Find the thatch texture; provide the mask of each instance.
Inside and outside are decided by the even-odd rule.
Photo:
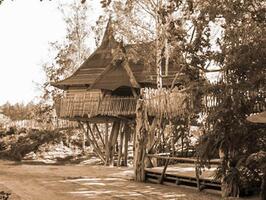
[[[144,88],[143,90],[142,88],[142,95],[144,102],[144,107],[146,110],[148,115],[151,116],[155,116],[168,118],[172,118],[177,117],[184,114],[187,110],[187,94],[175,90],[171,91],[165,88],[159,89]]]
[[[122,97],[112,96],[108,95],[104,96],[95,93],[93,94],[89,92],[84,92],[83,95],[69,96],[59,100],[57,108],[57,115],[62,118],[88,117],[89,118],[101,115],[102,116],[110,116],[114,117],[119,116],[128,116],[135,115],[136,105],[137,99],[133,97]]]

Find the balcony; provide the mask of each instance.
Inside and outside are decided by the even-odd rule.
[[[91,96],[87,97],[83,96],[76,96],[75,98],[71,97],[65,97],[56,102],[56,112],[59,118],[65,118],[76,118],[74,117],[89,118],[99,116],[111,116],[113,117],[122,116],[126,117],[135,115],[137,100],[136,98],[132,97],[105,96]]]

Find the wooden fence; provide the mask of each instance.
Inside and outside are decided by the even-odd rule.
[[[266,110],[266,91],[265,91],[261,89],[254,89],[252,90],[242,90],[236,91],[232,90],[232,92],[238,92],[238,95],[243,97],[242,99],[244,104],[252,106],[250,108],[250,109],[252,113],[254,113],[261,112]],[[211,111],[221,104],[227,96],[228,97],[233,96],[233,94],[225,94],[220,91],[219,92],[215,91],[212,91],[216,88],[220,86],[218,85],[213,84],[211,87],[210,91],[206,92],[206,93],[203,97],[202,105],[203,103],[204,107],[204,110],[202,111],[207,113]]]

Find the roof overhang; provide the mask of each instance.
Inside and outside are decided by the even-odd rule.
[[[250,122],[257,123],[266,123],[266,111],[259,113],[252,115],[251,114],[248,118],[247,116],[247,120]]]

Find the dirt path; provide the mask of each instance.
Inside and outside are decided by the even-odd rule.
[[[4,161],[0,161],[0,190],[8,191],[12,193],[10,200],[65,200],[102,199],[115,199],[119,200],[126,199],[152,199],[156,200],[165,199],[192,200],[217,200],[221,198],[217,195],[204,193],[205,192],[198,193],[195,189],[191,189],[150,184],[137,183],[130,180],[132,176],[132,169],[124,168],[119,168],[99,166],[77,165],[38,165],[20,164]]]

